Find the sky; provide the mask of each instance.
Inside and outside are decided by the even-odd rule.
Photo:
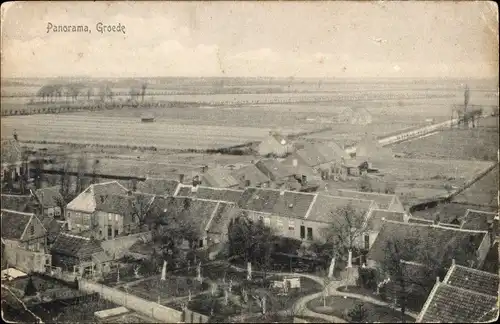
[[[125,77],[181,76],[196,77],[220,76],[234,77],[390,77],[485,78],[498,77],[498,11],[495,3],[482,1],[476,2],[427,1],[423,2],[207,2],[144,2],[13,2],[2,5],[2,77],[54,77],[58,76]],[[47,33],[47,23],[55,25],[87,25],[92,33]],[[125,33],[99,34],[95,25],[100,22],[109,25],[120,23],[125,26]]]

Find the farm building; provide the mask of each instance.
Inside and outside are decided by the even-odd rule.
[[[235,170],[234,169],[231,173],[232,176],[239,181],[240,188],[250,187],[248,186],[257,187],[269,187],[271,180],[261,171],[253,164],[251,164]]]
[[[2,181],[7,178],[7,181],[17,181],[18,177],[22,175],[23,169],[23,152],[21,147],[17,139],[2,139],[1,144],[1,161],[2,165],[1,168]]]
[[[466,267],[453,263],[442,282],[437,279],[435,284],[415,322],[420,323],[438,322],[459,323],[492,322],[498,315],[498,292],[499,278],[498,274],[493,274],[475,269]]]
[[[234,178],[231,174],[230,170],[218,167],[210,169],[206,166],[202,168],[201,180],[201,184],[205,186],[211,187],[228,188],[235,188],[239,186],[239,181]]]
[[[365,108],[361,107],[347,107],[340,112],[338,116],[338,121],[341,123],[353,124],[358,125],[366,125],[372,123],[372,116]]]
[[[155,117],[151,114],[143,114],[141,117],[141,122],[146,123],[150,123],[155,121]]]
[[[263,140],[262,140],[257,149],[258,155],[263,156],[267,156],[284,157],[288,154],[293,151],[294,147],[292,143],[284,136],[276,132],[271,131],[267,137]]]

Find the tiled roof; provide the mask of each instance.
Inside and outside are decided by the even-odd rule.
[[[202,199],[222,201],[237,203],[241,196],[243,192],[242,190],[231,189],[223,188],[217,188],[201,186],[198,186],[195,192],[192,191],[192,186],[187,185],[183,185],[179,190],[176,196],[193,197]]]
[[[255,163],[256,167],[269,178],[274,181],[282,179],[294,175],[288,168],[284,166],[275,159],[262,159]]]
[[[94,253],[102,252],[103,250],[99,243],[99,242],[80,236],[64,233],[60,233],[56,239],[51,249],[52,254],[60,254],[75,257],[81,259],[90,259]]]
[[[34,193],[38,200],[42,205],[45,208],[50,208],[59,206],[59,203],[64,200],[60,192],[60,186],[52,186],[54,187],[49,187],[38,189]]]
[[[492,224],[494,217],[498,214],[491,212],[487,212],[475,210],[468,209],[465,215],[462,219],[461,218],[462,222],[461,229],[482,230],[488,230]]]
[[[353,199],[342,197],[338,197],[323,195],[317,195],[317,196],[308,214],[307,219],[311,221],[316,221],[329,223],[334,221],[337,222],[344,222],[345,220],[340,218],[344,216],[340,216],[335,213],[337,209],[345,207],[349,205],[356,210],[363,216],[365,216],[369,210],[373,203],[373,201]],[[334,217],[341,217],[339,218],[334,220]]]
[[[296,153],[301,159],[305,161],[307,165],[311,167],[319,165],[325,163],[329,162],[332,160],[328,160],[322,153],[320,149],[320,146],[315,144],[306,143],[303,148],[296,151]]]
[[[256,186],[271,180],[257,168],[253,163],[249,165],[235,170],[231,172],[232,176],[243,183],[245,179],[250,181],[250,186]]]
[[[27,208],[29,203],[30,203],[32,197],[29,195],[18,195],[2,194],[1,197],[1,207],[2,209],[6,209],[24,212]]]
[[[450,285],[461,288],[471,290],[476,292],[493,296],[498,296],[499,284],[499,277],[498,275],[483,271],[458,265],[453,265],[449,271],[443,282]]]
[[[430,296],[430,300],[427,301],[428,307],[423,309],[419,322],[461,323],[489,322],[495,318],[498,313],[498,297],[491,296],[464,289],[443,283],[438,283],[438,285]]]
[[[254,211],[270,213],[286,217],[304,218],[314,198],[313,194],[288,191],[282,191],[274,189],[252,188],[247,188],[244,192],[237,205],[242,209],[252,210]]]
[[[213,168],[208,170],[202,175],[203,181],[202,179],[204,185],[212,187],[216,187],[225,188],[237,186],[240,184],[231,174],[230,170],[219,168]]]
[[[402,259],[426,264],[429,258],[436,260],[441,260],[449,265],[454,258],[458,264],[467,264],[467,261],[475,258],[474,256],[487,232],[459,230],[438,226],[385,221],[367,256],[368,259],[381,262],[385,259],[387,251],[387,245],[391,242],[400,242],[399,247]]]
[[[344,189],[333,189],[329,190],[328,194],[333,196],[353,198],[367,200],[371,200],[375,201],[380,209],[388,209],[395,196],[396,195],[390,194],[375,193],[367,192],[361,192],[352,190]]]
[[[150,210],[150,214],[160,218],[159,221],[165,223],[169,221],[169,219],[180,220],[187,219],[196,221],[199,225],[200,231],[204,231],[206,226],[214,213],[219,202],[217,201],[199,199],[188,197],[165,197],[157,196],[152,203]]]
[[[169,196],[174,195],[176,189],[179,184],[179,182],[175,180],[163,179],[157,179],[149,178],[144,181],[138,183],[137,187],[137,191],[150,194],[157,195],[162,195]]]
[[[136,192],[130,195],[112,195],[108,196],[103,200],[96,200],[96,210],[125,216],[126,215],[132,215],[135,211],[134,204],[138,203],[140,207],[141,205],[141,210],[144,211],[148,210],[150,205],[155,197],[150,195]]]
[[[388,211],[389,210],[373,209],[369,221],[371,228],[375,230],[379,230],[382,226],[384,222],[384,220],[388,220],[400,222],[404,222],[405,220],[405,213]]]
[[[11,210],[1,209],[1,237],[5,239],[17,240],[21,239],[26,227],[29,223],[34,214],[14,211]]]
[[[17,141],[13,139],[3,139],[1,142],[1,163],[5,163],[9,164],[12,163],[21,162],[22,160],[22,151],[21,147]]]
[[[98,202],[103,202],[106,198],[106,196],[117,195],[126,195],[130,191],[116,181],[111,182],[102,183],[98,184],[94,184],[90,186],[81,193],[67,205],[67,209],[71,210],[75,210],[87,212],[94,212]]]
[[[231,219],[237,217],[240,210],[233,204],[224,203],[220,203],[217,208],[215,213],[207,228],[207,232],[212,233],[216,233],[221,234],[226,232],[228,226]]]

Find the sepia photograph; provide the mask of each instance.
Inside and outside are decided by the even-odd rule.
[[[11,1],[1,5],[1,317],[7,323],[491,323],[499,318],[499,50],[498,5],[491,1]]]

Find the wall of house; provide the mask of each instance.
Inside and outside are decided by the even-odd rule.
[[[24,233],[21,238],[21,242],[20,246],[28,250],[32,251],[41,252],[45,250],[47,232],[43,225],[37,217],[32,217],[30,221],[27,225]]]
[[[68,224],[68,229],[73,232],[78,232],[90,229],[91,224],[94,218],[93,213],[78,211],[68,209],[65,211],[66,215],[65,218]]]
[[[397,196],[394,196],[392,201],[388,208],[389,211],[400,212],[405,212],[405,211],[404,207]]]
[[[40,252],[27,251],[27,250],[21,248],[15,247],[15,245],[10,244],[8,245],[6,244],[4,252],[4,256],[7,260],[7,264],[20,270],[27,273],[34,271],[41,272],[45,272],[45,265],[51,265],[51,255]]]
[[[100,211],[95,212],[97,222],[96,235],[99,239],[113,239],[118,236],[124,233],[124,221],[123,216],[117,214],[104,212]],[[108,230],[111,229],[111,232]]]
[[[184,310],[183,318],[183,322],[186,323],[208,323],[209,321],[209,317],[205,315],[187,309]]]
[[[477,259],[478,267],[482,266],[491,247],[491,244],[490,235],[485,235],[483,240],[480,245],[477,252]]]

